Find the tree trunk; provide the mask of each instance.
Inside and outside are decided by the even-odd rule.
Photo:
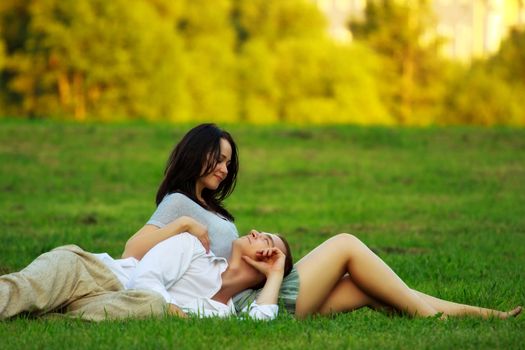
[[[81,121],[85,120],[86,112],[85,100],[84,87],[84,78],[82,74],[78,72],[74,74],[73,83],[75,97],[74,110],[74,116],[77,121]]]
[[[58,87],[59,99],[61,107],[65,110],[68,110],[70,106],[71,102],[71,88],[69,80],[66,74],[64,73],[60,73],[58,77]]]

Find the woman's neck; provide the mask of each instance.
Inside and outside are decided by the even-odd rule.
[[[200,202],[204,204],[205,202],[203,198],[202,197],[202,193],[198,191],[196,191],[195,194],[196,199]]]
[[[200,204],[206,208],[208,208],[208,206],[205,200],[203,199],[202,195],[203,187],[202,189],[197,182],[195,189],[195,197]]]

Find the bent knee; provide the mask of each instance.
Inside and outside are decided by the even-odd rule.
[[[50,266],[54,264],[63,267],[71,267],[76,265],[79,261],[79,256],[74,252],[69,250],[61,249],[54,249],[39,256],[36,260],[44,260]]]
[[[359,238],[352,234],[346,233],[341,233],[335,236],[334,235],[334,239],[339,243],[344,244],[356,245],[357,244],[362,244],[361,240]]]

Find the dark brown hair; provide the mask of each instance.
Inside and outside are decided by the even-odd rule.
[[[238,159],[237,146],[229,133],[219,128],[214,124],[207,123],[199,125],[190,130],[177,144],[172,151],[168,159],[163,179],[158,189],[155,202],[158,206],[166,195],[176,192],[182,193],[200,205],[223,216],[232,222],[235,218],[223,206],[222,201],[232,193],[235,187],[238,168]],[[211,173],[219,161],[220,155],[220,139],[228,140],[232,149],[231,161],[227,167],[228,173],[226,177],[220,184],[216,190],[203,189],[202,194],[203,204],[198,200],[195,192],[197,179],[201,176],[204,167],[204,175]]]
[[[282,241],[284,244],[287,252],[283,252],[286,256],[284,270],[284,274],[283,276],[285,277],[289,275],[293,267],[293,258],[291,250],[288,242],[284,237],[279,234],[276,234]]]

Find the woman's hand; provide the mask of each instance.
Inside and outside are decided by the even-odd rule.
[[[282,276],[284,273],[285,258],[286,258],[285,254],[279,249],[275,247],[258,250],[256,253],[256,260],[253,259],[247,256],[242,257],[244,261],[257,270],[263,274],[268,278],[271,274],[277,274]]]
[[[187,232],[195,236],[201,243],[205,249],[208,254],[210,250],[210,242],[208,234],[208,230],[206,226],[202,225],[201,223],[190,217],[185,216],[184,218]]]

